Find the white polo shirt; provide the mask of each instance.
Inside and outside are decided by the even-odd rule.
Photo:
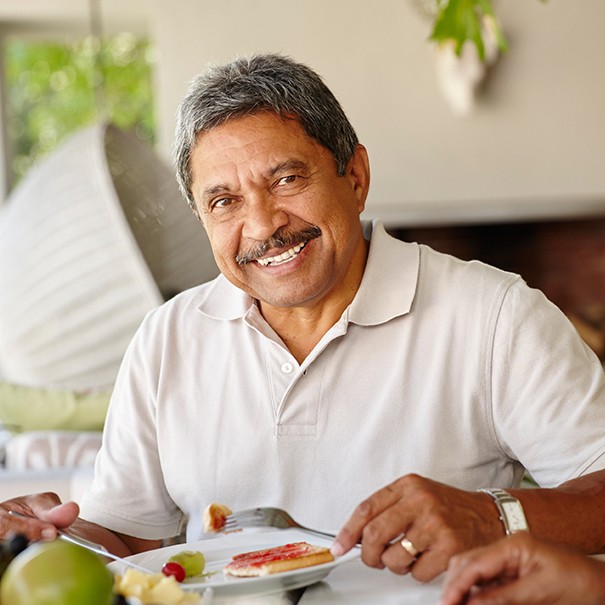
[[[360,501],[382,486],[411,471],[464,489],[518,485],[525,467],[543,486],[553,486],[575,476],[605,467],[605,382],[602,367],[560,310],[516,276],[475,261],[464,262],[421,245],[395,240],[376,222],[364,277],[354,301],[300,366],[260,314],[254,300],[221,277],[179,295],[147,316],[125,355],[112,398],[94,483],[82,501],[82,517],[119,532],[150,539],[174,536],[189,517],[188,540],[199,539],[203,510],[209,502],[222,502],[234,509],[268,505],[283,507],[304,525],[337,530]]]

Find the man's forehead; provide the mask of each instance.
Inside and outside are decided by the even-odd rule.
[[[192,177],[208,176],[218,170],[225,171],[235,170],[240,166],[245,166],[256,172],[260,171],[268,176],[278,173],[282,168],[292,168],[303,169],[314,161],[318,154],[329,152],[316,141],[307,135],[296,122],[284,121],[277,117],[258,120],[249,120],[255,115],[248,118],[233,119],[208,131],[198,133],[192,152],[191,161]]]
[[[285,127],[292,126],[297,126],[304,132],[298,117],[292,114],[282,114],[269,110],[260,110],[247,113],[235,114],[222,120],[211,127],[200,130],[196,134],[197,139],[218,130],[232,127],[256,125],[262,127],[268,124],[273,125],[281,125]]]

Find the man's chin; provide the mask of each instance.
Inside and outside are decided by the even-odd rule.
[[[260,295],[258,294],[254,297],[260,302],[261,306],[266,305],[276,308],[291,308],[314,306],[318,303],[316,299],[313,295],[307,295],[299,290],[296,292],[284,292],[274,291]]]

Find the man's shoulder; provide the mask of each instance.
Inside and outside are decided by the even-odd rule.
[[[479,260],[464,260],[452,255],[437,251],[430,247],[420,244],[419,248],[420,256],[420,268],[418,278],[418,296],[449,302],[459,301],[470,308],[482,308],[500,305],[511,290],[517,291],[520,296],[525,297],[530,289],[520,275],[499,268]]]
[[[453,277],[462,277],[466,279],[481,279],[494,284],[498,283],[515,281],[521,279],[518,274],[502,269],[477,259],[464,259],[445,252],[441,252],[425,244],[419,244],[420,256],[421,264],[433,273],[449,275]]]
[[[373,225],[372,244],[380,263],[391,263],[391,269],[405,265],[419,263],[421,275],[428,278],[440,276],[461,279],[488,281],[492,283],[498,283],[514,281],[520,279],[519,275],[506,271],[477,259],[466,260],[448,253],[440,251],[424,243],[400,239],[386,231],[381,223]]]

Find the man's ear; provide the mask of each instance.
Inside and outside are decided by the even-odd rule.
[[[350,180],[357,199],[360,214],[365,209],[365,204],[369,189],[370,179],[370,169],[368,153],[365,147],[361,144],[357,144],[353,155],[349,161],[347,169],[347,175]]]
[[[189,203],[190,209],[191,209],[193,214],[199,222],[203,224],[203,222],[196,202],[194,201],[193,201]]]

